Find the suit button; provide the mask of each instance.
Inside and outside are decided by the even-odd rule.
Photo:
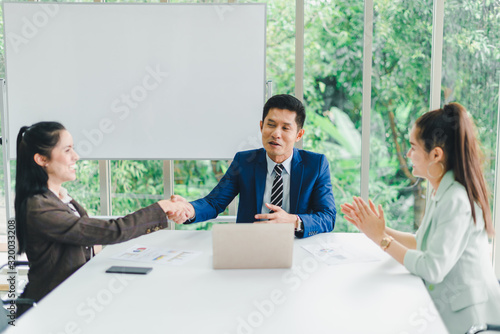
[[[152,230],[148,228],[146,231],[146,234],[149,234],[151,231]]]

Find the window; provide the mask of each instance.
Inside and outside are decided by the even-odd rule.
[[[472,1],[457,0],[445,2],[444,33],[442,81],[442,103],[457,102],[461,104],[466,108],[476,124],[478,136],[481,143],[484,156],[484,169],[486,182],[491,192],[490,203],[493,207],[493,187],[495,179],[495,166],[497,135],[497,121],[499,97],[500,67],[500,30],[498,26],[498,16],[500,12],[500,3],[493,1]]]
[[[413,123],[420,115],[429,110],[429,101],[431,64],[432,15],[432,1],[374,1],[372,101],[370,149],[369,194],[374,202],[382,204],[385,212],[386,221],[389,226],[402,231],[414,232],[420,224],[425,207],[426,182],[413,176],[406,155],[409,148],[409,133]]]
[[[363,40],[364,4],[363,0],[351,1],[320,1],[310,0],[305,2],[305,32],[304,97],[306,104],[307,113],[304,149],[325,154],[330,164],[332,186],[337,210],[335,231],[339,232],[356,231],[356,228],[345,220],[340,212],[340,204],[352,201],[352,196],[359,196],[360,188],[361,144],[362,75],[363,61]]]

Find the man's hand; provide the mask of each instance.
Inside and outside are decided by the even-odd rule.
[[[255,219],[261,220],[259,221],[255,221],[255,223],[293,223],[296,229],[298,228],[297,223],[297,216],[293,214],[290,214],[283,210],[281,207],[266,203],[266,207],[275,212],[272,213],[264,214],[259,214],[255,215]]]
[[[171,207],[167,214],[168,218],[173,221],[177,224],[182,224],[187,220],[193,218],[195,215],[195,211],[193,206],[184,198],[178,195],[172,195],[170,200],[171,202]]]

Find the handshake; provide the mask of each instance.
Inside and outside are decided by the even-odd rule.
[[[160,206],[167,215],[168,219],[173,220],[177,224],[181,224],[195,216],[195,211],[193,206],[184,198],[178,195],[172,195],[170,200],[162,200],[158,202]]]
[[[186,199],[178,195],[172,195],[170,200],[160,200],[158,203],[166,214],[168,218],[178,224],[182,224],[195,217],[195,211],[193,205],[189,203]],[[265,205],[270,211],[269,213],[257,214],[254,217],[254,223],[293,223],[296,229],[298,228],[300,224],[298,215],[293,214],[289,214],[280,207],[267,203]]]

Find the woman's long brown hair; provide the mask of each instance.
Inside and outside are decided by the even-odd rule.
[[[446,170],[453,170],[456,181],[462,184],[465,188],[467,192],[471,207],[474,223],[476,223],[476,211],[474,205],[475,202],[482,208],[486,231],[490,236],[494,236],[494,231],[488,197],[488,192],[482,169],[481,152],[475,132],[475,127],[466,110],[463,106],[457,103],[450,103],[439,109],[428,112],[418,118],[415,124],[418,136],[423,143],[426,151],[429,152],[436,147],[440,147],[445,152]]]

